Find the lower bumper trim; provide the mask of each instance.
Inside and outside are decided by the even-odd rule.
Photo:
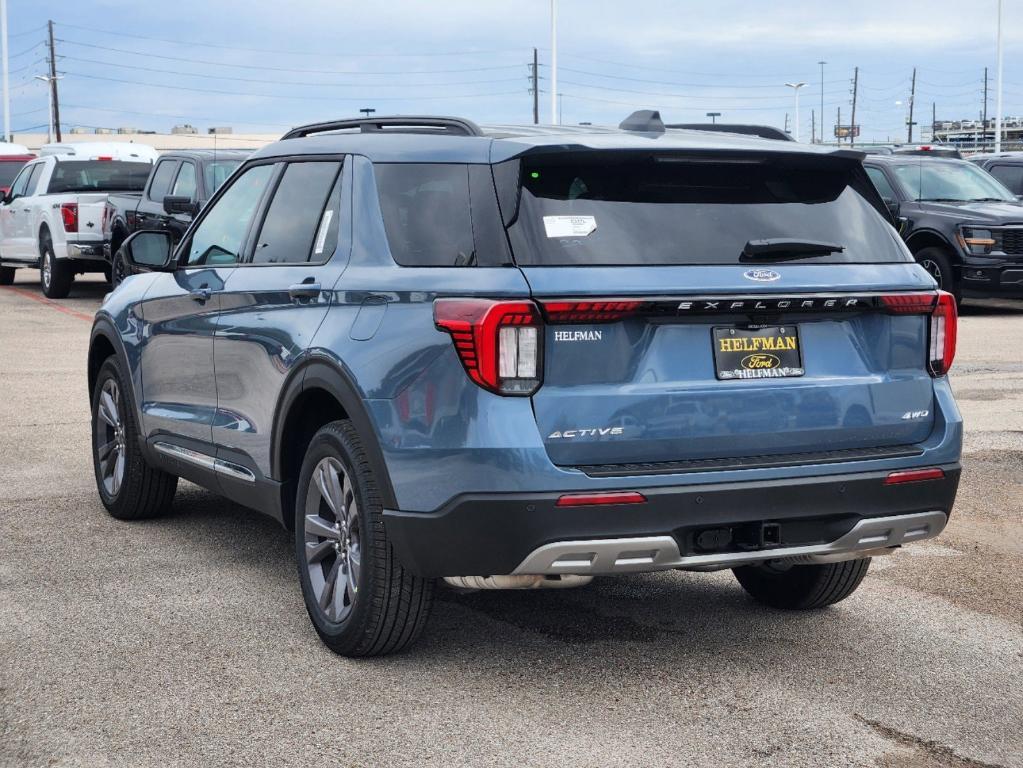
[[[683,568],[705,569],[724,568],[776,559],[799,558],[808,563],[817,556],[834,561],[837,555],[856,556],[860,553],[895,547],[936,537],[946,526],[948,517],[943,511],[863,519],[856,523],[850,531],[830,543],[762,549],[755,551],[681,555],[675,538],[668,536],[635,537],[555,542],[540,547],[529,554],[512,574],[564,574],[587,575],[642,572]]]

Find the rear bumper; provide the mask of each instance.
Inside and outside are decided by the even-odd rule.
[[[959,483],[960,465],[942,465],[943,479],[886,486],[887,471],[771,480],[641,488],[648,501],[641,504],[576,507],[556,507],[560,493],[481,494],[460,496],[437,512],[419,513],[384,510],[386,527],[399,559],[413,572],[427,577],[537,573],[612,573],[620,571],[709,566],[812,554],[835,554],[896,545],[937,535],[950,513]],[[765,522],[777,531],[777,541],[756,543],[748,539],[751,531],[763,530]],[[710,549],[698,540],[702,532],[725,531],[726,542]],[[927,519],[926,532],[920,534],[921,518],[905,517],[938,512]],[[586,565],[580,556],[594,553]]]
[[[102,241],[89,241],[85,242],[67,242],[66,257],[70,259],[86,261],[105,261],[104,247]]]

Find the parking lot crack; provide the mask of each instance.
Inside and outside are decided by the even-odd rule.
[[[854,713],[854,719],[868,726],[877,733],[885,738],[907,747],[923,752],[941,765],[950,768],[1005,768],[999,764],[983,762],[961,756],[956,753],[950,748],[935,741],[927,740],[904,732],[875,720],[864,717],[858,713]]]

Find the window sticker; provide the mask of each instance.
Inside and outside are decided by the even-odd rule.
[[[327,208],[324,212],[315,242],[314,253],[317,255],[322,255],[324,249],[326,237],[333,214],[333,210]]]
[[[572,216],[566,215],[543,216],[546,234],[548,238],[566,237],[586,237],[596,230],[597,226],[595,217],[591,215]]]

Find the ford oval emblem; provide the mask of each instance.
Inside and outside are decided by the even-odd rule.
[[[761,269],[751,269],[743,273],[743,276],[748,280],[760,282],[772,282],[780,279],[781,275],[773,270]]]

